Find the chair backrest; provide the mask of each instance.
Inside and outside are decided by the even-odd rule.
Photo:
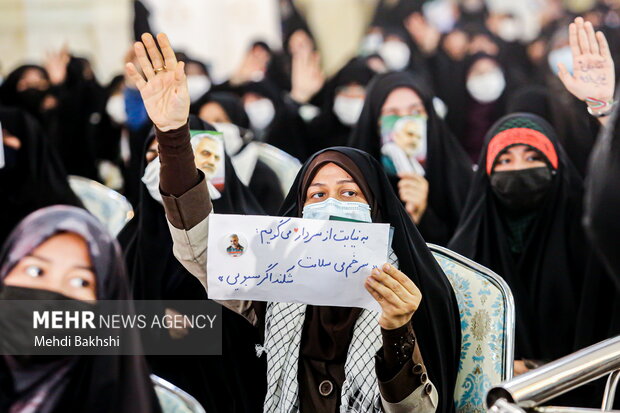
[[[292,185],[297,174],[301,167],[301,164],[299,160],[283,151],[271,145],[264,143],[259,143],[259,159],[266,164],[275,172],[279,179],[284,196],[288,194],[289,190]]]
[[[104,224],[111,234],[115,237],[125,225],[134,215],[133,209],[131,205],[124,196],[113,190],[97,182],[87,178],[71,175],[69,178],[69,183],[72,189],[82,202],[85,208]]]
[[[513,376],[515,307],[512,293],[504,280],[492,271],[446,248],[430,244],[428,246],[452,285],[457,299],[460,314],[462,339],[460,361],[454,398],[457,413],[479,413],[486,412],[484,403],[487,391],[493,386]]]
[[[204,409],[195,398],[171,383],[151,373],[151,378],[163,413],[206,413]]]

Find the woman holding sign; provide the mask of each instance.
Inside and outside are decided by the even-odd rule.
[[[395,229],[389,263],[374,270],[366,282],[367,291],[380,303],[381,312],[378,322],[376,313],[354,308],[326,307],[244,301],[227,301],[221,303],[243,315],[255,325],[264,329],[268,387],[264,411],[336,412],[341,411],[368,412],[450,412],[454,410],[453,397],[460,350],[460,330],[457,304],[448,281],[438,266],[390,185],[379,163],[363,152],[347,148],[332,148],[316,154],[302,168],[281,210],[282,215],[319,219],[332,215],[363,221],[388,223]],[[206,256],[209,216],[211,204],[203,175],[195,169],[188,131],[189,96],[182,63],[178,63],[166,36],[158,34],[159,51],[153,38],[146,33],[134,47],[146,79],[129,63],[127,73],[136,81],[149,115],[157,127],[161,165],[160,189],[171,229],[175,254],[188,270],[206,284]]]

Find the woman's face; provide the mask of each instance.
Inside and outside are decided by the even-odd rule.
[[[345,202],[357,202],[369,204],[357,183],[354,180],[345,170],[333,163],[329,163],[320,168],[308,188],[306,195],[304,206],[324,201],[330,198]]]
[[[28,89],[35,89],[44,91],[49,88],[49,82],[40,70],[32,68],[25,71],[22,75],[17,84],[16,88],[18,92],[24,91]]]
[[[22,258],[8,274],[4,280],[4,285],[45,290],[56,292],[76,300],[91,301],[96,300],[96,278],[92,266],[87,245],[84,239],[78,235],[71,233],[64,233],[54,236],[42,243],[29,254]]]
[[[517,145],[507,149],[506,151],[499,156],[494,165],[493,172],[520,170],[547,166],[542,155],[537,151],[526,145]]]
[[[200,119],[208,123],[214,124],[215,123],[231,123],[231,121],[227,114],[220,104],[215,102],[209,102],[201,107],[199,114]]]
[[[484,75],[495,70],[500,68],[498,64],[495,60],[488,58],[481,58],[476,61],[471,67],[468,74],[468,77],[472,77],[477,76]]]
[[[417,93],[411,89],[406,87],[400,87],[395,89],[389,94],[384,103],[381,110],[381,116],[390,115],[402,116],[419,115],[427,115],[423,102]]]

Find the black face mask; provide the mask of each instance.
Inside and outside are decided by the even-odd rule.
[[[497,200],[507,209],[512,212],[530,212],[540,207],[551,186],[552,180],[552,175],[549,167],[537,167],[528,169],[493,172],[490,178],[491,186]]]
[[[23,365],[46,363],[67,357],[62,355],[34,355],[39,351],[35,350],[33,334],[33,307],[25,305],[15,305],[11,304],[11,311],[0,311],[0,330],[2,334],[0,340],[0,354],[11,355]],[[53,302],[61,300],[68,302],[71,310],[90,310],[94,309],[94,304],[88,303],[73,299],[58,293],[46,290],[11,286],[4,286],[0,294],[0,301],[10,300],[15,301],[38,301],[43,300],[48,302],[36,307],[37,310],[66,310],[66,306],[56,307]],[[69,331],[58,330],[53,333],[59,336],[70,334]],[[31,353],[18,355],[14,353]]]
[[[47,91],[43,91],[38,89],[30,88],[23,91],[17,93],[20,106],[27,111],[32,114],[37,114],[42,113],[42,104],[44,99],[47,94]]]

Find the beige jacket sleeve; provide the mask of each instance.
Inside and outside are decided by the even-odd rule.
[[[207,271],[206,272],[207,257],[209,216],[212,211],[212,207],[204,175],[202,180],[194,187],[179,197],[162,194],[163,202],[169,227],[173,242],[173,252],[175,256],[184,267],[201,282],[208,294]],[[258,318],[251,301],[243,300],[226,300],[217,302],[248,319],[255,326]]]

